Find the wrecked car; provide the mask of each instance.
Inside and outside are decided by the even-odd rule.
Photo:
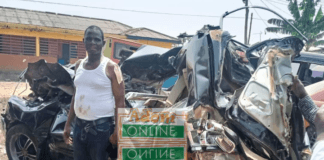
[[[309,140],[305,130],[303,116],[297,106],[298,100],[288,89],[293,84],[292,59],[300,57],[300,53],[304,46],[304,41],[294,36],[277,39],[272,39],[260,42],[251,46],[247,46],[237,41],[226,31],[222,29],[223,18],[235,12],[248,7],[244,7],[224,14],[221,19],[220,26],[203,26],[177,54],[169,57],[167,66],[172,65],[179,78],[169,92],[160,89],[154,92],[143,92],[143,87],[135,92],[127,92],[126,99],[131,102],[132,107],[163,108],[171,107],[176,108],[189,108],[193,111],[188,118],[186,129],[188,140],[189,159],[306,159],[311,156]],[[151,80],[166,79],[172,75],[161,74],[154,79],[151,74],[140,73],[133,77],[129,76],[128,83],[133,79],[143,84]],[[153,62],[142,57],[138,62],[152,64],[148,66],[138,66],[143,71],[162,73],[164,68],[159,67],[157,61]],[[251,6],[247,8],[255,8],[267,10],[277,15],[295,30],[307,41],[306,37],[284,18],[270,9],[256,6]],[[120,67],[127,69],[127,58]]]
[[[303,41],[295,37],[288,37],[280,39],[270,39],[251,46],[247,46],[233,39],[229,32],[225,31],[222,24],[225,17],[232,13],[247,8],[243,7],[223,15],[219,26],[206,25],[194,35],[186,45],[168,50],[151,47],[142,47],[122,62],[121,68],[124,75],[126,92],[126,106],[134,108],[138,107],[157,108],[187,108],[190,112],[185,130],[188,138],[188,159],[292,159],[300,160],[309,157],[311,153],[306,140],[303,117],[297,106],[297,100],[287,88],[292,84],[292,74],[291,59],[299,56],[304,45]],[[63,130],[71,100],[70,89],[62,86],[71,85],[73,76],[69,72],[72,68],[65,68],[57,64],[49,64],[42,61],[29,65],[24,77],[28,80],[33,92],[29,99],[23,99],[13,96],[9,99],[8,106],[2,117],[2,123],[6,132],[6,149],[10,159],[46,159],[43,157],[50,157],[54,159],[68,159],[72,157],[72,146],[65,144],[63,140]],[[177,82],[168,90],[161,90],[163,81],[178,74]],[[267,10],[277,15],[304,37],[301,33],[284,18],[270,9],[254,6],[249,7]],[[31,68],[39,68],[33,72]]]

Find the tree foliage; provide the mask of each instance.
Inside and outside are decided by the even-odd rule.
[[[302,2],[298,3],[297,0],[288,0],[289,2],[288,8],[293,18],[288,20],[290,22],[308,38],[309,40],[305,46],[307,52],[311,46],[315,46],[324,45],[324,40],[320,40],[324,37],[324,17],[322,9],[322,5],[317,12],[315,7],[318,5],[320,0],[302,0]],[[289,34],[297,37],[302,39],[302,37],[291,27],[282,20],[280,19],[273,18],[268,20],[268,23],[277,26],[275,27],[267,27],[266,29],[268,32],[285,34]]]

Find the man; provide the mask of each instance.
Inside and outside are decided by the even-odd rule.
[[[74,160],[107,160],[109,155],[106,150],[110,143],[116,144],[118,129],[114,127],[114,121],[118,125],[117,112],[118,108],[124,108],[125,104],[124,103],[124,83],[120,69],[116,63],[103,56],[102,49],[105,44],[102,30],[96,26],[90,26],[85,30],[83,42],[84,42],[88,55],[85,59],[76,61],[74,85],[75,83],[75,89],[72,100],[69,115],[64,130],[64,137],[65,143],[70,144],[71,142],[70,136],[71,128],[71,123],[75,118],[76,124],[73,133],[73,138]]]

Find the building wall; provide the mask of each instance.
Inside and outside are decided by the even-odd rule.
[[[57,59],[53,57],[45,56],[41,56],[37,57],[37,56],[17,55],[1,54],[0,55],[0,70],[21,70],[21,71],[27,68],[28,63],[31,63],[36,62],[41,59],[45,59],[46,61],[50,63],[54,63],[57,62]]]
[[[161,42],[157,41],[143,40],[138,40],[139,43],[150,45],[155,46],[166,48],[172,48],[172,43],[168,42]]]
[[[76,35],[68,35],[61,33],[43,32],[24,30],[20,29],[0,28],[0,35],[4,35],[4,38],[12,37],[15,37],[10,39],[10,45],[9,49],[13,47],[15,48],[14,51],[21,52],[21,47],[19,46],[14,46],[13,43],[12,39],[16,40],[16,42],[18,38],[15,38],[16,37],[23,37],[25,40],[27,37],[34,38],[36,43],[35,46],[35,56],[40,56],[42,50],[44,52],[42,45],[45,43],[44,40],[48,43],[48,55],[54,57],[61,57],[61,45],[59,44],[66,43],[70,43],[68,44],[75,43],[80,44],[78,48],[82,48],[82,46],[84,50],[77,50],[80,51],[80,58],[83,58],[85,55],[85,50],[82,43],[83,37],[84,36]],[[8,49],[4,51],[5,53],[9,54],[14,53]],[[55,50],[57,51],[59,52],[55,52]]]
[[[20,74],[28,65],[28,63],[31,63],[39,61],[40,59],[44,59],[48,62],[50,63],[54,63],[58,60],[54,57],[45,56],[41,56],[37,57],[38,56],[19,55],[1,54],[0,55],[0,81],[17,81]],[[75,63],[78,59],[73,58],[73,59],[70,60],[71,63]]]
[[[4,43],[0,48],[0,70],[22,70],[26,68],[28,62],[35,62],[42,58],[52,63],[56,63],[58,58],[62,58],[62,44],[67,43],[71,45],[76,43],[78,47],[74,48],[77,53],[77,57],[70,59],[70,63],[74,63],[78,59],[86,57],[86,52],[82,41],[83,39],[83,35],[79,33],[80,34],[70,35],[73,33],[67,34],[60,32],[49,32],[30,30],[26,29],[6,28],[0,28],[0,35],[11,38],[9,43]],[[147,40],[133,40],[121,39],[126,37],[121,38],[117,36],[118,38],[112,37],[106,38],[106,45],[104,49],[104,55],[114,60],[118,64],[119,60],[114,58],[114,47],[116,43],[122,43],[129,46],[139,47],[143,44],[153,45],[158,47],[171,48],[173,43],[151,41]],[[35,53],[31,54],[29,52],[25,54],[23,48],[24,48],[23,39],[35,39]],[[17,42],[17,39],[21,41]],[[0,41],[1,44],[1,38]]]

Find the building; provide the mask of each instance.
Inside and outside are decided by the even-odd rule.
[[[86,57],[86,52],[82,42],[84,31],[89,25],[96,25],[102,28],[105,38],[107,42],[104,51],[104,55],[111,58],[117,63],[119,58],[118,53],[122,48],[135,49],[144,44],[152,45],[167,48],[172,48],[173,44],[181,43],[178,39],[147,28],[134,28],[122,23],[110,20],[84,17],[46,12],[28,10],[4,7],[0,7],[0,80],[3,79],[3,72],[11,72],[20,71],[27,67],[28,62],[34,62],[40,59],[44,59],[49,62],[73,63],[78,59]]]

